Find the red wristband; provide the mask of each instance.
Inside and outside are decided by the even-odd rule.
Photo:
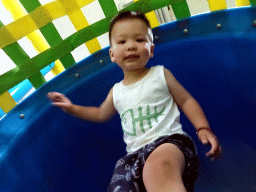
[[[202,127],[198,129],[197,129],[196,133],[197,135],[199,131],[203,129],[211,130],[211,128],[207,127]]]

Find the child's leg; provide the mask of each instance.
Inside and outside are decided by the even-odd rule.
[[[147,192],[154,192],[158,191],[165,192],[186,192],[186,189],[183,183],[182,176],[184,170],[185,164],[185,158],[182,152],[176,145],[169,143],[164,143],[155,149],[150,155],[146,161],[143,170],[143,181],[146,188]]]

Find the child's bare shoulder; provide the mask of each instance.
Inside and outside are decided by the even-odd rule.
[[[175,101],[178,105],[178,106],[182,106],[185,101],[189,98],[191,98],[191,96],[190,94],[182,85],[175,77],[171,72],[171,71],[165,68],[164,69],[164,73],[167,85],[168,85],[169,91]]]

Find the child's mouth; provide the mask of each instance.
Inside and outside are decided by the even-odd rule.
[[[129,60],[138,59],[140,57],[137,55],[131,54],[133,55],[128,55],[126,58],[125,56],[125,60]]]

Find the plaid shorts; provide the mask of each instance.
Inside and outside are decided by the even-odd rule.
[[[165,136],[163,136],[132,153],[125,156],[117,161],[111,181],[108,187],[107,192],[146,192],[146,190],[142,178],[142,173],[145,162],[154,149],[155,149],[159,146],[164,143],[170,143],[174,144],[179,147],[179,148],[183,153],[185,157],[185,167],[184,172],[182,178],[187,191],[192,192],[194,187],[195,182],[198,174],[198,160],[197,153],[195,145],[190,136],[186,134],[176,134]]]

